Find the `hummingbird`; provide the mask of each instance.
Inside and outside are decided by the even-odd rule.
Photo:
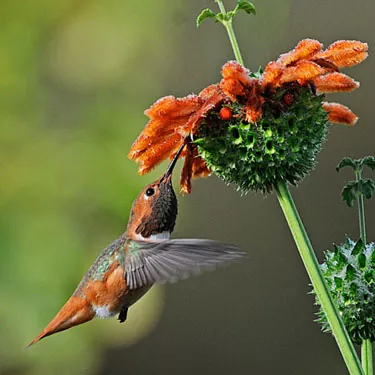
[[[83,278],[72,295],[58,313],[46,327],[28,346],[29,347],[45,337],[89,321],[95,318],[109,318],[117,315],[120,323],[125,322],[129,308],[143,296],[154,284],[170,282],[175,282],[206,270],[214,269],[217,265],[224,264],[239,260],[246,254],[233,245],[223,244],[212,240],[198,239],[168,239],[174,228],[178,212],[177,205],[177,200],[172,183],[172,173],[178,158],[185,145],[184,143],[179,149],[162,177],[144,188],[133,203],[126,231],[116,240],[102,251]]]

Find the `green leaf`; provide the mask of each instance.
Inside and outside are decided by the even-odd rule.
[[[202,11],[198,16],[196,20],[196,26],[199,27],[200,27],[201,23],[206,19],[211,18],[216,18],[216,16],[214,12],[211,9],[207,8],[203,10]]]
[[[344,187],[342,191],[341,196],[342,200],[350,207],[353,207],[355,201],[357,197],[358,191],[358,182],[356,181],[349,181]]]
[[[352,281],[354,278],[356,274],[356,271],[354,267],[349,264],[346,269],[346,273],[345,277],[347,281]]]
[[[250,2],[246,0],[238,0],[238,2],[236,7],[234,10],[234,14],[238,14],[236,13],[240,10],[244,10],[247,14],[256,14],[256,9],[254,5]]]
[[[357,162],[351,158],[349,157],[344,157],[337,166],[336,169],[338,171],[343,168],[349,166],[350,168],[351,166],[353,170],[356,170],[357,168]]]
[[[371,156],[367,156],[360,160],[360,166],[362,166],[364,165],[373,170],[375,170],[375,157]]]
[[[363,242],[362,239],[359,239],[355,245],[352,251],[351,252],[352,256],[353,254],[354,256],[360,254],[358,253],[362,253],[365,247]]]
[[[364,269],[366,266],[366,256],[362,253],[360,254],[359,254],[357,259],[358,261],[358,265],[360,269]]]
[[[228,21],[229,19],[229,17],[227,15],[220,12],[221,13],[219,13],[215,16],[216,20],[223,23],[224,22]]]
[[[375,189],[375,181],[369,178],[365,178],[367,179],[361,179],[359,182],[359,191],[364,195],[366,199],[370,199],[374,193]]]

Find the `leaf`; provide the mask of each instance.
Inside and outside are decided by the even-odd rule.
[[[366,179],[361,179],[359,185],[359,192],[360,192],[364,195],[366,199],[370,199],[374,193],[375,189],[375,181],[369,178],[364,178]]]
[[[202,11],[198,16],[196,20],[196,26],[199,27],[200,27],[201,23],[206,19],[211,18],[216,18],[216,16],[214,12],[211,9],[207,8],[203,10]]]
[[[362,253],[365,247],[364,248],[364,244],[362,240],[363,239],[359,239],[355,245],[352,251],[351,252],[352,256],[353,254],[354,256],[360,254],[358,253]]]
[[[238,2],[236,7],[234,10],[234,14],[238,14],[236,13],[240,10],[244,10],[247,14],[256,14],[256,9],[254,5],[250,2],[246,0],[238,0]]]
[[[359,268],[362,269],[364,269],[366,266],[366,256],[362,253],[360,254],[359,254],[357,259]]]
[[[362,166],[364,165],[373,170],[375,170],[375,157],[373,156],[367,156],[360,160],[360,166]]]
[[[220,12],[221,13],[219,13],[215,16],[216,20],[222,23],[228,21],[229,19],[229,17],[227,15]]]
[[[341,194],[341,198],[349,207],[353,207],[355,201],[357,197],[358,191],[358,182],[356,181],[349,181],[344,187]]]
[[[353,167],[351,168],[356,171],[357,165],[356,161],[349,157],[344,157],[337,166],[336,169],[338,171],[343,168],[347,166]]]

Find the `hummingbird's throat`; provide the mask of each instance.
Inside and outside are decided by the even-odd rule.
[[[142,241],[156,241],[169,240],[170,236],[170,232],[169,231],[165,231],[160,233],[150,235],[149,237],[143,237],[142,235],[138,234],[136,239]]]

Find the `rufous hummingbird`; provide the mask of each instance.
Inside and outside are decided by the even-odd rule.
[[[177,215],[177,200],[173,188],[171,180],[173,168],[184,146],[183,144],[174,157],[163,176],[143,189],[133,204],[126,232],[106,248],[101,253],[85,275],[72,295],[50,323],[29,345],[29,347],[45,337],[91,320],[95,317],[108,318],[117,315],[120,322],[125,322],[129,307],[138,300],[156,283],[174,282],[207,269],[213,269],[216,265],[226,263],[240,259],[246,254],[234,246],[222,244],[211,240],[195,239],[168,239],[174,228]]]

